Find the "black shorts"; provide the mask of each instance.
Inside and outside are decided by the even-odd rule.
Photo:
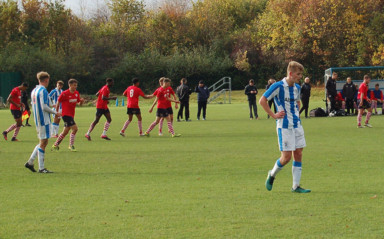
[[[18,119],[22,116],[22,112],[19,110],[11,110],[12,116],[13,114],[14,119]]]
[[[167,110],[169,115],[173,115],[173,111],[172,107],[170,107],[165,110]]]
[[[357,99],[358,108],[361,109],[367,109],[371,108],[371,104],[366,100],[363,100],[363,102],[362,106],[360,106],[360,102],[362,101],[358,100]]]
[[[97,108],[96,115],[98,117],[102,116],[102,115],[106,116],[106,114],[110,113],[109,109],[101,109]]]
[[[169,116],[169,114],[168,109],[157,109],[156,116],[159,117],[164,117],[164,118]]]
[[[135,114],[136,115],[141,114],[140,108],[127,108],[127,113],[128,115],[132,115]]]
[[[62,118],[64,122],[64,127],[70,127],[74,125],[76,125],[76,124],[73,117],[69,116],[62,116]]]

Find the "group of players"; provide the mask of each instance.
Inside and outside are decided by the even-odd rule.
[[[38,157],[39,167],[38,173],[52,173],[52,171],[46,169],[44,165],[45,152],[49,137],[57,138],[55,142],[52,146],[52,151],[58,151],[60,144],[70,131],[69,150],[76,151],[74,144],[78,128],[74,119],[76,106],[84,103],[84,99],[80,97],[80,93],[77,91],[78,81],[74,79],[69,79],[68,84],[69,88],[63,92],[64,81],[58,81],[55,88],[49,94],[47,89],[50,79],[50,75],[46,72],[38,72],[37,77],[39,84],[33,90],[31,94],[31,102],[39,143],[34,149],[25,167],[33,172],[37,172],[34,167],[34,160]],[[155,126],[160,123],[159,128],[159,135],[162,135],[162,127],[164,119],[167,121],[168,131],[172,137],[179,137],[182,135],[174,133],[173,124],[173,113],[171,102],[174,102],[177,109],[179,103],[171,86],[171,80],[162,76],[159,81],[160,87],[151,95],[145,95],[139,87],[140,83],[139,79],[135,78],[132,81],[133,85],[128,87],[122,94],[127,97],[127,110],[128,118],[120,132],[121,136],[125,137],[125,131],[133,119],[133,114],[138,118],[139,136],[148,136]],[[106,84],[97,92],[96,111],[96,118],[91,124],[85,136],[91,142],[91,133],[103,115],[105,116],[106,120],[101,138],[107,140],[112,140],[106,135],[112,120],[108,105],[109,100],[116,100],[116,97],[110,97],[110,88],[114,83],[113,79],[107,77]],[[16,122],[7,129],[2,134],[6,141],[8,133],[15,130],[12,141],[18,141],[16,137],[22,125],[22,113],[26,106],[21,100],[21,93],[27,90],[28,85],[24,83],[22,85],[14,88],[7,99],[10,104],[11,112]],[[155,120],[143,134],[142,129],[142,123],[141,112],[139,106],[139,97],[141,96],[146,99],[157,97],[149,111],[152,112],[155,105],[157,104],[157,111]],[[64,130],[59,135],[59,124],[62,118],[64,122]],[[50,116],[53,115],[53,123]]]

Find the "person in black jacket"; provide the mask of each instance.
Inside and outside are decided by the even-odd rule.
[[[311,90],[310,80],[307,76],[304,81],[304,83],[301,87],[301,91],[300,95],[302,103],[302,107],[299,113],[300,115],[305,109],[305,118],[308,118],[309,98],[310,100]]]
[[[344,84],[342,92],[346,103],[347,114],[349,114],[353,113],[354,105],[354,99],[356,92],[357,91],[355,86],[352,82],[351,77],[348,77],[347,80],[346,84]]]
[[[24,91],[22,91],[21,100],[21,101],[25,106],[24,110],[27,111],[29,116],[30,116],[31,115],[30,106],[29,108],[28,97],[29,99],[28,94],[26,90]],[[30,126],[28,127],[32,126],[29,124],[29,117],[26,120],[25,126]]]
[[[253,79],[249,80],[249,86],[248,84],[245,88],[245,95],[247,95],[249,104],[250,116],[251,121],[253,119],[252,108],[253,108],[255,119],[258,119],[257,107],[256,100],[256,96],[258,92],[257,88],[254,85],[254,80]]]
[[[185,107],[185,120],[187,121],[191,121],[189,118],[189,100],[191,92],[191,91],[187,84],[187,80],[186,78],[182,78],[180,82],[182,84],[176,88],[176,93],[179,98],[180,104],[180,106],[177,117],[177,121],[180,121],[180,117],[182,120],[183,116],[183,110]]]
[[[199,85],[195,88],[195,92],[199,93],[198,94],[198,107],[197,120],[200,120],[201,108],[203,111],[203,120],[206,120],[206,114],[207,102],[210,95],[210,93],[208,87],[205,86],[203,80],[199,81]]]
[[[330,112],[336,110],[336,97],[337,93],[336,86],[336,82],[338,75],[335,71],[334,73],[333,71],[332,76],[331,78],[330,76],[326,84],[327,96],[331,104]]]
[[[275,115],[277,111],[276,109],[276,105],[274,104],[274,100],[272,99],[268,101],[268,104],[271,109],[272,109],[272,104],[273,106]],[[268,80],[268,84],[266,86],[266,92],[270,87],[270,86],[276,82],[276,80],[272,78]],[[269,118],[270,118],[269,114],[268,117]]]

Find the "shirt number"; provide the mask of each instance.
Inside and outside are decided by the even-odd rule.
[[[131,89],[130,92],[130,97],[132,98],[134,95],[134,89]]]

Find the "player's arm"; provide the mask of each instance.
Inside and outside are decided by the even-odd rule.
[[[175,103],[175,109],[178,109],[178,103],[180,103],[180,101],[178,101],[175,94],[173,94],[173,98]]]
[[[363,105],[364,93],[361,93],[360,98],[360,102],[359,106],[362,106]]]
[[[285,116],[285,112],[283,111],[279,112],[275,114],[272,111],[268,104],[268,99],[264,96],[262,96],[259,101],[259,103],[263,108],[267,114],[271,116],[272,118],[276,119],[283,118]]]
[[[21,104],[19,104],[15,103],[12,99],[12,93],[8,96],[7,101],[8,102],[17,106],[17,107],[21,107]]]
[[[57,111],[51,108],[50,103],[50,98],[49,98],[47,93],[42,93],[44,94],[40,95],[41,98],[40,102],[42,102],[42,110],[49,113],[57,115],[57,117],[61,117],[61,113],[60,113]]]
[[[167,100],[173,102],[177,104],[177,103],[181,103],[176,99],[173,99],[169,97],[166,97]]]
[[[154,97],[153,93],[152,95],[147,95],[141,96],[145,99],[150,99]]]
[[[115,100],[118,98],[116,96],[110,97],[105,97],[103,94],[102,96],[102,100]]]
[[[150,109],[149,108],[149,112],[150,114],[153,110],[153,109],[156,104],[158,100],[158,98],[156,98],[153,103]]]

